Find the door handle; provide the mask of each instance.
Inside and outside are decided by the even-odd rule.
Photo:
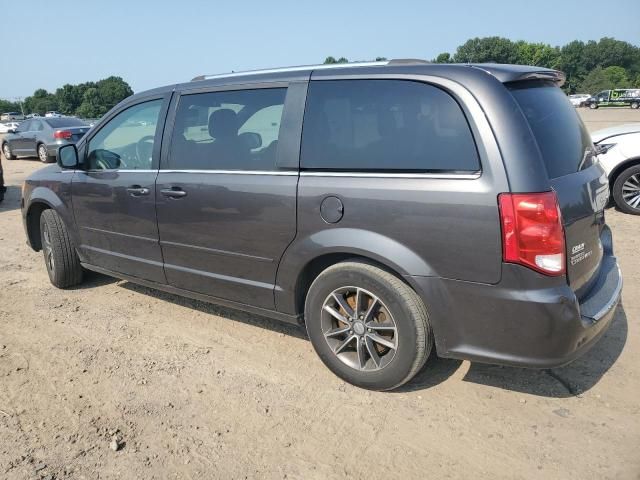
[[[132,196],[138,196],[147,195],[151,192],[148,188],[142,187],[138,185],[134,185],[132,186],[131,186],[126,189],[128,193]]]
[[[171,187],[173,188],[163,189],[162,188],[161,193],[165,196],[171,198],[181,198],[186,196],[187,192],[183,190],[179,187]]]

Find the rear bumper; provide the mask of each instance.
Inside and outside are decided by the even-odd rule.
[[[55,141],[51,143],[47,143],[46,145],[48,156],[57,158],[58,150],[61,147],[66,145],[76,143],[71,141],[63,140],[55,140]]]
[[[614,317],[615,309],[621,297],[622,276],[615,257],[611,255],[604,257],[598,278],[588,295],[579,302],[564,277],[547,277],[517,265],[504,264],[502,280],[499,284],[491,285],[423,277],[411,277],[410,281],[417,285],[424,299],[433,325],[437,350],[440,356],[490,363],[538,368],[551,368],[569,363],[585,353],[604,333]]]

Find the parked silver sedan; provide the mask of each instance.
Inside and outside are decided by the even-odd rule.
[[[58,117],[54,118],[34,118],[24,121],[14,130],[2,138],[2,151],[6,159],[11,160],[19,156],[36,156],[44,163],[50,163],[55,161],[59,147],[71,143],[75,144],[91,128],[88,124],[76,118],[68,117]]]

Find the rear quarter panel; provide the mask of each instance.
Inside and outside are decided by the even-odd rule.
[[[474,282],[497,283],[501,276],[501,234],[497,202],[498,193],[509,189],[500,151],[486,117],[475,98],[462,85],[440,78],[420,77],[415,79],[434,83],[447,90],[460,104],[467,117],[478,148],[483,172],[475,178],[406,178],[382,175],[378,178],[345,175],[335,176],[318,173],[301,173],[298,191],[298,229],[296,238],[282,258],[277,278],[276,301],[278,310],[294,313],[295,307],[291,301],[297,280],[305,266],[315,258],[328,253],[350,253],[374,259],[401,275],[426,276],[460,279]],[[322,200],[329,196],[339,197],[344,206],[344,215],[338,223],[328,225],[319,214]]]

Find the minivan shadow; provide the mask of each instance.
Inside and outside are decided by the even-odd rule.
[[[590,390],[614,364],[620,355],[626,342],[628,333],[628,323],[624,308],[621,303],[617,308],[612,324],[601,339],[583,356],[566,366],[547,370],[538,370],[519,368],[495,366],[477,363],[472,363],[463,380],[469,382],[481,384],[518,392],[547,397],[564,398],[575,396]]]
[[[282,322],[266,317],[246,312],[177,295],[150,288],[130,282],[123,282],[120,286],[134,292],[152,297],[204,313],[219,316],[231,320],[239,322],[292,336],[301,339],[308,339],[304,328]]]
[[[601,339],[583,356],[567,366],[546,370],[506,367],[472,362],[462,381],[475,383],[511,391],[546,397],[567,398],[581,394],[592,388],[614,364],[620,355],[626,343],[628,332],[627,318],[623,305],[619,303],[612,323]],[[131,291],[152,297],[201,312],[292,336],[299,339],[308,339],[304,328],[239,310],[188,298],[124,281],[119,286]],[[434,349],[424,368],[407,384],[393,391],[399,393],[429,389],[446,381],[460,368],[462,360],[438,358]],[[90,288],[119,281],[114,278],[91,272],[86,282],[77,288]]]

